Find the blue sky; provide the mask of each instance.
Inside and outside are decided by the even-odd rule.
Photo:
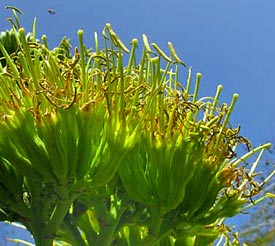
[[[7,5],[14,5],[23,10],[24,14],[21,18],[21,22],[26,29],[31,30],[33,19],[36,15],[38,22],[38,35],[46,34],[51,45],[57,45],[63,36],[70,37],[73,44],[77,43],[77,32],[79,28],[84,29],[87,46],[93,46],[93,32],[97,31],[100,35],[102,29],[107,22],[111,23],[114,29],[125,43],[129,43],[133,37],[141,40],[141,36],[144,32],[148,37],[150,42],[157,42],[162,49],[167,50],[167,41],[172,41],[179,55],[188,65],[193,67],[194,73],[199,72],[203,74],[200,93],[201,96],[214,95],[218,84],[222,84],[224,88],[221,98],[226,102],[230,102],[232,94],[236,92],[240,95],[238,102],[232,116],[231,121],[235,126],[241,124],[241,134],[249,138],[255,146],[274,138],[275,128],[275,79],[274,75],[275,67],[275,14],[275,0],[260,1],[256,0],[235,0],[231,1],[215,0],[140,0],[136,1],[126,0],[107,1],[69,0],[26,1],[22,0],[12,1],[2,0],[0,4],[0,31],[9,28],[9,24],[5,19],[11,13],[3,8]],[[54,9],[56,14],[51,16],[48,12],[48,8]],[[186,76],[187,70],[182,75]]]

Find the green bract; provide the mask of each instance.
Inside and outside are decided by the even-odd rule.
[[[103,30],[103,49],[99,48],[97,33],[94,38],[95,49],[87,49],[83,42],[83,31],[78,31],[79,47],[71,51],[69,40],[63,39],[58,47],[49,50],[46,35],[39,42],[35,36],[35,25],[31,36],[27,40],[24,29],[17,23],[11,31],[1,33],[0,49],[2,53],[0,69],[0,111],[1,115],[0,138],[0,220],[17,221],[23,224],[32,234],[37,245],[53,245],[54,240],[73,245],[208,245],[218,238],[229,237],[223,222],[227,217],[234,216],[243,210],[252,197],[259,193],[263,185],[254,180],[254,172],[263,151],[269,144],[253,149],[247,139],[239,135],[240,127],[232,128],[228,120],[238,97],[235,93],[229,105],[218,101],[223,86],[218,86],[215,96],[199,98],[198,93],[201,74],[197,74],[193,92],[191,84],[192,73],[189,67],[186,82],[180,81],[179,71],[187,66],[176,53],[172,44],[168,43],[170,54],[166,54],[154,43],[150,45],[145,34],[140,45],[141,58],[136,57],[138,40],[133,38],[129,48],[122,42],[108,23]],[[237,144],[246,144],[250,151],[242,157],[236,158]],[[251,166],[251,171],[244,162],[258,151],[260,156]],[[272,195],[267,194],[255,202]]]

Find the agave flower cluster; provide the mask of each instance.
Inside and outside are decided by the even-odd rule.
[[[196,75],[195,87],[191,85],[192,76],[190,67],[187,74],[187,82],[181,83],[178,72],[186,67],[175,52],[172,43],[168,43],[170,54],[165,54],[156,43],[149,44],[146,35],[142,36],[140,59],[136,54],[138,39],[133,39],[128,50],[108,23],[102,31],[103,48],[101,50],[96,32],[94,38],[95,48],[91,50],[86,48],[83,42],[83,30],[78,31],[79,47],[72,52],[69,41],[64,38],[57,48],[49,49],[46,36],[37,41],[35,25],[31,35],[27,37],[14,11],[16,22],[12,30],[1,34],[0,95],[0,214],[1,220],[21,222],[31,232],[37,245],[53,245],[54,240],[72,245],[208,245],[220,236],[229,236],[223,223],[225,218],[238,214],[261,189],[263,183],[257,183],[254,179],[254,172],[263,151],[269,144],[253,149],[247,139],[239,135],[240,127],[232,128],[228,122],[238,96],[234,94],[230,105],[218,101],[223,86],[218,86],[216,94],[212,97],[198,98],[198,92],[201,74]],[[241,158],[236,158],[237,144],[245,144],[250,150]],[[260,156],[251,165],[251,169],[247,171],[243,161],[258,152]]]

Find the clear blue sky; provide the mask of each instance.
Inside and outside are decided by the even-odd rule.
[[[275,14],[275,0],[260,1],[256,0],[235,0],[231,1],[213,0],[141,0],[133,1],[129,0],[103,1],[80,0],[76,1],[71,0],[63,1],[59,0],[35,1],[18,0],[14,1],[2,0],[0,4],[0,31],[9,28],[9,24],[5,19],[11,13],[3,8],[7,5],[13,5],[22,9],[25,15],[21,17],[21,22],[26,29],[31,30],[32,22],[35,15],[38,20],[38,35],[46,34],[51,45],[57,45],[60,39],[64,36],[70,37],[74,45],[77,41],[77,32],[79,28],[84,29],[87,42],[87,46],[93,46],[92,40],[94,30],[100,34],[106,22],[110,22],[123,41],[127,44],[133,38],[141,39],[143,33],[147,34],[149,41],[158,43],[165,50],[168,41],[172,41],[179,55],[188,65],[192,66],[194,72],[202,72],[202,76],[200,96],[214,95],[217,85],[221,84],[225,87],[222,96],[223,100],[229,103],[234,92],[239,93],[240,97],[230,121],[235,125],[241,124],[241,134],[248,137],[254,146],[274,138],[275,128],[275,79],[274,75],[275,67]],[[57,15],[51,15],[47,12],[48,8],[54,9]]]

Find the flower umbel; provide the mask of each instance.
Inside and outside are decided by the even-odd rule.
[[[37,245],[53,245],[54,240],[62,241],[72,245],[207,245],[225,233],[224,219],[235,215],[243,210],[261,190],[263,183],[257,183],[254,179],[254,172],[263,151],[269,144],[262,145],[254,149],[246,138],[239,135],[240,127],[232,128],[229,119],[238,97],[235,93],[229,105],[218,101],[223,86],[218,86],[215,96],[199,98],[199,87],[202,74],[197,74],[193,92],[191,87],[192,69],[188,69],[186,84],[181,81],[179,72],[187,66],[179,57],[170,41],[168,45],[170,54],[164,53],[156,43],[149,44],[147,37],[143,34],[141,59],[137,55],[138,39],[132,39],[129,50],[108,23],[103,30],[103,49],[99,49],[99,42],[96,32],[94,37],[95,49],[87,49],[83,41],[83,30],[78,31],[79,47],[72,51],[69,41],[64,38],[56,49],[49,49],[46,35],[40,41],[35,38],[35,22],[32,35],[27,38],[23,28],[14,24],[13,29],[1,35],[0,49],[2,53],[0,69],[0,112],[2,117],[0,131],[0,210],[1,220],[17,221],[23,224],[33,235]],[[237,158],[238,144],[245,144],[249,150],[243,157]],[[249,168],[249,158],[258,152],[260,157]],[[6,45],[5,39],[12,40],[13,49]],[[128,61],[124,64],[128,54]]]

